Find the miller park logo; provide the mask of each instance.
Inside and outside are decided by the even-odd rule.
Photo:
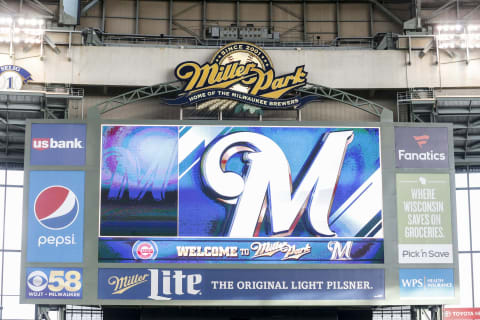
[[[265,51],[253,44],[245,42],[233,42],[219,49],[214,55],[210,61],[202,65],[192,61],[183,62],[175,68],[175,76],[186,83],[179,98],[166,100],[168,104],[178,105],[199,104],[199,108],[218,109],[231,109],[240,103],[265,109],[295,109],[317,98],[313,96],[297,96],[293,94],[292,90],[306,85],[307,72],[304,70],[304,66],[297,66],[292,73],[277,76],[270,58]]]

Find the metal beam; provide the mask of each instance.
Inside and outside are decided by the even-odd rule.
[[[371,3],[369,6],[369,10],[370,26],[369,30],[370,32],[370,36],[374,37],[373,36],[374,28],[374,5]]]
[[[478,5],[469,12],[462,17],[462,20],[467,20],[480,8],[480,4]]]
[[[169,4],[168,8],[169,12],[168,21],[169,22],[168,29],[169,35],[172,35],[173,31],[173,23],[174,25],[173,18],[173,1],[171,0],[169,0]]]
[[[440,15],[447,9],[452,5],[456,3],[457,0],[450,0],[442,6],[434,11],[429,17],[425,19],[425,21],[429,21]]]
[[[99,3],[99,0],[93,0],[91,1],[84,6],[84,7],[81,11],[81,15],[85,15],[88,10],[89,10],[97,4]]]
[[[172,24],[178,27],[184,31],[197,39],[197,42],[198,40],[200,44],[203,44],[202,40],[200,39],[200,35],[197,34],[188,28],[184,26],[180,23],[176,21],[172,21]]]
[[[295,90],[298,92],[304,93],[310,95],[314,95],[332,100],[338,101],[359,109],[371,114],[379,117],[381,121],[393,122],[393,112],[386,108],[373,102],[358,96],[336,89],[308,83],[307,85]]]
[[[98,104],[94,106],[88,110],[88,118],[96,115],[100,115],[128,104],[149,98],[173,93],[180,91],[183,85],[180,81],[173,81],[169,82],[155,85],[133,90],[107,100]]]
[[[207,5],[206,0],[203,0],[202,3],[202,39],[204,40],[206,39],[207,19]]]
[[[52,17],[56,14],[54,12],[37,0],[26,0],[30,5],[32,7],[38,10],[44,10],[42,11],[49,13]]]
[[[302,3],[302,12],[303,24],[303,40],[306,41],[307,41],[307,11],[306,4],[305,0]]]
[[[268,4],[268,15],[269,23],[268,21],[269,25],[267,26],[269,26],[271,33],[273,30],[272,31],[273,25],[273,14],[272,1],[269,1]]]
[[[101,31],[104,32],[106,31],[106,11],[105,0],[101,0],[102,15],[101,26]]]
[[[403,21],[397,16],[387,8],[376,0],[369,0],[370,2],[376,6],[384,13],[388,16],[395,22],[400,25],[403,26]]]
[[[302,20],[302,17],[298,15],[294,12],[287,8],[283,7],[283,6],[278,4],[274,2],[273,5],[285,12],[291,15],[299,20]]]
[[[302,27],[303,23],[298,23],[300,24],[294,25],[294,26],[290,28],[285,31],[281,32],[280,35],[283,36],[297,29],[298,28]]]
[[[2,7],[11,13],[16,13],[16,11],[9,6],[4,0],[0,0],[0,7]]]
[[[52,49],[56,54],[60,54],[60,50],[59,49],[56,45],[54,41],[52,40],[45,34],[43,37],[43,38],[45,41]]]
[[[133,90],[100,103],[88,109],[88,118],[100,117],[101,115],[125,105],[156,96],[168,95],[179,92],[183,86],[182,82],[178,81],[174,81]],[[295,90],[296,92],[329,99],[341,102],[379,117],[380,121],[393,122],[393,112],[386,108],[373,102],[358,96],[339,90],[309,83],[305,86]]]
[[[174,14],[173,15],[174,18],[179,16],[186,12],[187,12],[196,7],[201,4],[199,3],[201,2],[197,2],[192,5]]]
[[[139,34],[139,0],[136,0],[135,13],[135,34]]]
[[[337,38],[340,37],[340,7],[339,0],[337,0],[336,3],[336,36]]]

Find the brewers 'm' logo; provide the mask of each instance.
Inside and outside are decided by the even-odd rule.
[[[234,108],[238,102],[268,109],[288,109],[297,108],[314,98],[310,97],[286,96],[291,90],[305,85],[307,73],[302,66],[297,66],[292,73],[276,76],[270,57],[261,49],[253,44],[244,42],[236,42],[227,45],[218,50],[209,62],[202,65],[192,61],[182,63],[175,68],[175,76],[186,83],[183,89],[184,94],[176,99],[167,102],[171,104],[192,104],[204,102],[200,108],[218,109]]]

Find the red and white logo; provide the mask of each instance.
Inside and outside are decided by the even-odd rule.
[[[430,136],[426,135],[421,135],[423,136],[413,136],[414,139],[420,148],[423,148],[423,145],[427,144],[428,140],[429,140]]]
[[[138,240],[140,241],[136,241],[132,248],[132,253],[135,259],[147,260],[148,259],[154,259],[156,258],[158,253],[158,249],[156,245],[153,241],[144,241]]]
[[[41,151],[49,149],[84,149],[83,144],[82,146],[83,141],[77,138],[70,140],[57,140],[53,138],[32,138],[32,148],[36,150]]]
[[[40,224],[47,229],[56,230],[65,229],[73,223],[77,217],[79,210],[79,204],[78,199],[74,192],[64,186],[57,186],[48,187],[42,190],[35,199],[34,208],[35,217]]]
[[[33,138],[32,141],[32,147],[37,150],[41,151],[45,150],[49,148],[49,143],[50,139],[48,138]]]

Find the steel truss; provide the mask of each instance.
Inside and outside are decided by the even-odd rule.
[[[173,93],[180,92],[183,84],[179,81],[168,82],[145,87],[133,90],[104,101],[94,106],[88,110],[88,118],[98,117],[110,111],[135,102],[146,99],[159,96],[170,95]],[[379,117],[380,121],[393,122],[393,112],[385,107],[363,98],[340,90],[310,83],[305,86],[294,91],[300,94],[314,95],[320,98],[328,99],[338,101]]]

